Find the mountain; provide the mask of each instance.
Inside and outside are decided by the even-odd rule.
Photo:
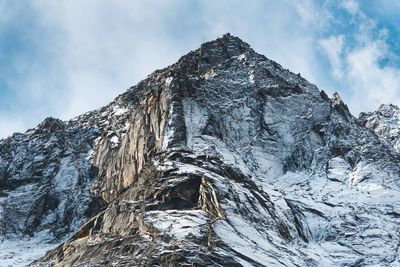
[[[400,110],[398,106],[392,105],[381,105],[377,111],[368,113],[360,113],[360,119],[363,125],[371,129],[380,137],[383,142],[387,142],[388,145],[392,147],[398,152],[400,152]]]
[[[337,94],[330,98],[316,86],[256,52],[239,38],[227,34],[185,55],[175,64],[153,73],[118,97],[107,106],[65,122],[50,117],[35,128],[0,141],[0,233],[2,240],[0,258],[1,265],[16,265],[35,260],[30,266],[370,266],[395,266],[400,264],[400,160],[397,130],[399,126],[398,107],[382,106],[378,111],[355,118]],[[11,250],[10,246],[18,246],[19,250]]]

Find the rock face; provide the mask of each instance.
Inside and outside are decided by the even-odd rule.
[[[68,122],[48,119],[36,128],[0,141],[0,234],[6,240],[45,236],[39,243],[67,240],[35,262],[31,266],[359,266],[371,265],[394,266],[400,263],[400,157],[398,153],[398,136],[391,131],[398,126],[398,110],[365,114],[356,120],[336,93],[331,99],[314,85],[254,51],[240,39],[226,34],[221,38],[205,44],[183,57],[174,65],[155,72],[102,109],[87,113]]]
[[[359,118],[361,122],[364,126],[369,128],[373,130],[378,136],[380,136],[382,141],[387,142],[391,146],[398,152],[400,152],[400,110],[398,106],[392,105],[381,105],[377,111],[368,113],[361,113]]]

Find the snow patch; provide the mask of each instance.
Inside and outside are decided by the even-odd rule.
[[[38,234],[35,238],[30,239],[12,240],[5,240],[0,243],[0,265],[3,267],[14,267],[25,266],[44,255],[48,251],[56,247],[59,244],[48,243],[44,243],[43,240],[48,234],[43,233],[42,235]]]
[[[216,76],[216,74],[214,70],[215,69],[210,69],[210,70],[206,72],[203,76],[204,79],[207,80]]]
[[[171,235],[180,241],[187,239],[187,237],[191,236],[199,238],[203,237],[202,231],[208,228],[204,226],[207,224],[208,220],[205,212],[200,210],[185,211],[173,210],[169,210],[165,211],[150,211],[145,213],[145,221],[150,223],[162,233],[166,234],[167,233]]]
[[[169,144],[173,137],[175,132],[172,126],[173,115],[174,109],[174,103],[171,103],[169,113],[169,119],[168,123],[164,129],[164,133],[162,147],[161,145],[162,150],[166,150],[167,149]]]
[[[128,110],[127,108],[119,106],[120,105],[117,105],[113,107],[113,111],[112,112],[114,116],[119,116],[125,114]]]
[[[246,54],[244,53],[240,55],[236,58],[240,61],[248,59],[247,58]]]
[[[165,79],[165,84],[168,88],[173,80],[173,77],[169,77]]]
[[[118,136],[114,135],[113,135],[110,140],[111,146],[111,148],[115,148],[119,146],[120,142],[120,140]]]
[[[342,158],[338,157],[336,157],[329,160],[328,165],[327,178],[336,181],[346,182],[348,179],[348,175],[350,171],[350,167],[349,163]]]

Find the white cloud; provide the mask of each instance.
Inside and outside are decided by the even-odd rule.
[[[327,56],[330,63],[332,69],[333,75],[336,79],[341,79],[343,76],[343,66],[342,57],[344,46],[344,37],[343,35],[340,35],[336,36],[332,36],[328,38],[320,40],[320,44]]]
[[[394,57],[390,50],[387,42],[390,32],[385,28],[379,28],[377,22],[373,19],[369,17],[361,10],[357,1],[344,1],[341,6],[352,14],[352,23],[357,24],[356,32],[351,35],[355,41],[345,43],[343,35],[332,36],[320,41],[320,45],[324,51],[330,63],[333,76],[341,86],[345,87],[348,96],[347,100],[352,111],[357,114],[362,111],[370,111],[375,109],[382,103],[391,103],[398,104],[400,101],[400,69],[382,64],[382,60],[390,59]]]
[[[387,49],[385,43],[381,41],[375,41],[365,46],[357,48],[348,53],[346,57],[346,62],[347,66],[346,70],[348,74],[347,79],[351,87],[353,94],[351,101],[353,105],[353,109],[360,111],[368,109],[372,106],[376,108],[383,103],[391,103],[400,99],[400,69],[388,66],[380,66],[379,61],[384,58],[385,58]]]
[[[350,13],[352,14],[356,14],[361,11],[360,10],[360,9],[358,1],[354,0],[346,0],[341,3],[341,6],[345,9]]]

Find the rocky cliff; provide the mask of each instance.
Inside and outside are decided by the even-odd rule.
[[[393,266],[400,263],[400,195],[398,137],[392,130],[399,126],[398,112],[386,112],[387,108],[355,118],[337,94],[331,98],[304,79],[254,51],[239,38],[226,34],[221,38],[205,44],[181,58],[176,64],[155,72],[103,108],[64,122],[51,118],[24,134],[16,134],[0,142],[0,234],[6,244],[23,240],[36,240],[32,246],[65,241],[31,265],[38,266],[358,266],[372,265]],[[4,262],[17,262],[12,254],[3,256]]]
[[[368,113],[361,113],[359,118],[362,124],[366,127],[371,129],[380,137],[382,141],[387,143],[388,145],[392,147],[398,152],[400,152],[400,110],[398,106],[392,105],[381,105],[377,111]]]

